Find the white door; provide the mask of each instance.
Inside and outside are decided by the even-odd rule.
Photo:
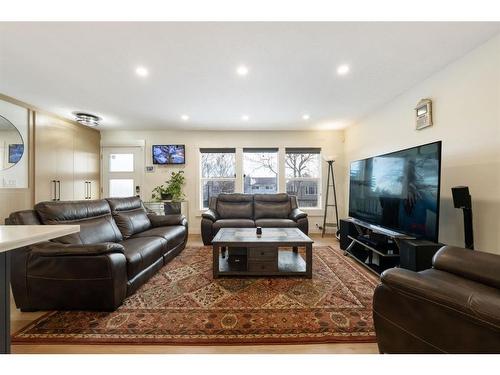
[[[102,189],[104,198],[123,197],[137,196],[142,197],[142,188],[144,173],[144,147],[102,147],[102,180],[103,184]]]

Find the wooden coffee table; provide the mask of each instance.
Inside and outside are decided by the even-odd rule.
[[[221,228],[212,241],[213,247],[213,277],[217,278],[221,276],[302,276],[312,279],[312,245],[314,241],[297,228],[262,228],[262,235],[258,236],[255,228]],[[238,250],[241,255],[233,261],[229,254]],[[305,247],[305,260],[298,251],[298,247]],[[287,247],[292,249],[280,249],[280,247]]]

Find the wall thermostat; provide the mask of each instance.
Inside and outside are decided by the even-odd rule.
[[[432,120],[432,103],[431,99],[421,99],[415,108],[416,120],[416,131],[433,125]]]

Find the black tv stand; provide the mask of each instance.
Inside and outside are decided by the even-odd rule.
[[[341,247],[344,251],[344,255],[351,257],[367,268],[371,271],[379,275],[386,269],[394,267],[399,265],[399,256],[400,241],[415,239],[413,237],[377,226],[354,218],[340,219],[340,239]]]

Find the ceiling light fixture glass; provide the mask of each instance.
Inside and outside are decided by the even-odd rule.
[[[243,121],[248,121],[249,120],[249,116],[247,115],[242,115],[241,118]]]
[[[103,119],[99,117],[91,114],[80,112],[74,112],[75,118],[76,116],[75,120],[79,123],[86,126],[95,127],[100,125],[99,122]]]
[[[149,71],[144,67],[142,66],[138,66],[135,71],[138,76],[143,77],[147,77],[149,75]]]
[[[337,74],[340,75],[345,75],[350,72],[350,68],[347,64],[343,64],[339,66],[338,66],[337,70]]]
[[[181,116],[181,119],[184,121],[188,121],[189,120],[189,116],[184,114],[184,115]]]
[[[310,115],[308,114],[303,114],[302,117],[302,119],[307,121],[308,120],[310,119]]]
[[[237,67],[236,71],[239,76],[244,76],[248,75],[249,71],[248,67],[244,65],[241,65]]]

